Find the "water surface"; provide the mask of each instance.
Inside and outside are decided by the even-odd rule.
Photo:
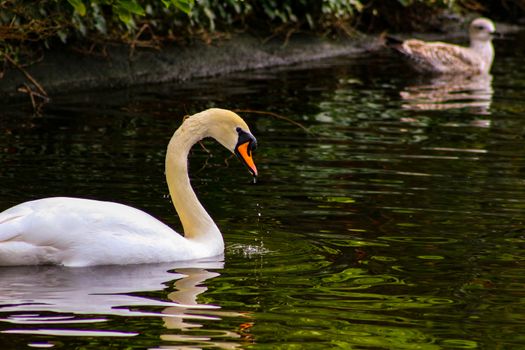
[[[261,176],[255,186],[245,168],[217,144],[207,141],[193,149],[190,160],[191,178],[198,195],[223,232],[226,243],[225,259],[194,263],[85,268],[42,267],[0,268],[0,341],[2,349],[43,348],[123,349],[240,348],[442,349],[473,348],[525,348],[525,140],[525,77],[523,33],[496,43],[497,58],[491,76],[471,79],[419,77],[389,54],[339,58],[284,68],[240,73],[226,77],[113,91],[89,92],[59,96],[36,117],[26,104],[5,106],[0,116],[0,209],[39,197],[67,195],[115,201],[141,208],[180,230],[180,225],[169,200],[163,170],[166,144],[183,117],[209,107],[272,112],[289,120],[266,114],[242,113],[260,142],[255,158]]]

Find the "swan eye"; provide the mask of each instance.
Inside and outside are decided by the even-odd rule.
[[[253,135],[245,131],[242,128],[238,127],[236,129],[238,133],[238,138],[237,147],[240,145],[248,142],[248,151],[250,151],[255,150],[257,146],[257,142]]]

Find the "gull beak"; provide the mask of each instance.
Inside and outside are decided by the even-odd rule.
[[[495,31],[490,33],[493,38],[502,38],[504,37],[502,33],[500,32]]]
[[[239,135],[238,142],[235,148],[234,152],[237,156],[248,168],[254,177],[257,177],[258,172],[252,157],[252,151],[256,148],[257,144],[256,139],[250,133],[240,130]]]

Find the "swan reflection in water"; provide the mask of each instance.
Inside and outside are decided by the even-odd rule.
[[[0,321],[4,323],[0,332],[5,333],[65,336],[122,336],[126,337],[138,335],[141,331],[136,329],[124,329],[116,331],[99,330],[89,331],[73,329],[75,325],[108,321],[105,316],[146,317],[158,317],[162,319],[166,328],[171,330],[178,329],[177,333],[160,335],[163,341],[196,342],[205,343],[209,346],[224,348],[234,348],[239,345],[226,341],[222,341],[186,335],[180,332],[202,326],[200,321],[209,320],[218,320],[222,317],[246,317],[242,314],[222,311],[218,305],[198,304],[197,297],[208,289],[203,283],[220,275],[216,270],[223,268],[223,261],[207,261],[159,264],[105,266],[78,268],[68,268],[56,266],[41,266],[0,268]],[[155,299],[137,294],[149,292],[171,290],[166,300]],[[223,332],[220,338],[237,339],[242,337],[237,332]],[[57,325],[62,325],[62,329],[56,329]]]
[[[461,108],[467,108],[472,112],[476,114],[489,115],[493,95],[492,82],[492,75],[488,74],[481,74],[472,76],[454,75],[445,75],[434,77],[429,81],[427,80],[423,83],[415,84],[407,87],[399,93],[403,101],[402,108],[412,110],[441,110]]]

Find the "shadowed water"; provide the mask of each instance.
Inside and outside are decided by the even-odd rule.
[[[141,208],[180,230],[180,225],[167,195],[163,169],[166,144],[184,116],[211,107],[272,112],[276,115],[241,112],[260,143],[254,157],[261,175],[255,186],[244,166],[219,146],[209,141],[191,151],[190,168],[193,186],[226,238],[225,260],[153,265],[86,268],[34,267],[0,268],[0,342],[2,349],[39,348],[78,348],[177,349],[209,348],[394,349],[521,348],[525,346],[525,99],[525,77],[523,33],[495,43],[497,55],[491,77],[463,79],[417,76],[389,53],[358,57],[344,57],[292,67],[235,74],[227,77],[114,91],[94,92],[56,97],[39,116],[33,116],[27,105],[6,106],[0,115],[0,209],[37,197],[66,195],[116,201]]]

